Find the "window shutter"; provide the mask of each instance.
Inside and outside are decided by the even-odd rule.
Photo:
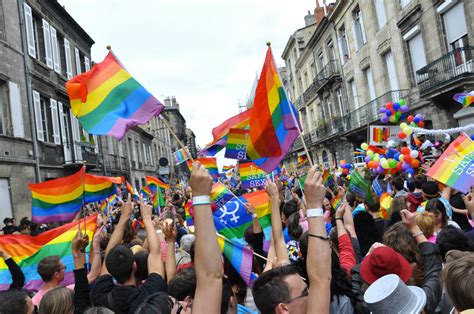
[[[466,16],[464,10],[464,5],[462,2],[457,4],[444,14],[442,15],[443,17],[448,44],[450,44],[467,34]]]
[[[356,51],[358,51],[360,47],[360,30],[358,24],[354,19],[352,22],[352,28],[354,39],[354,40]]]
[[[84,57],[85,71],[89,71],[90,69],[90,61],[88,57]]]
[[[53,56],[54,68],[55,72],[56,72],[61,75],[61,69],[60,56],[59,47],[58,43],[56,30],[54,27],[50,26],[51,38],[51,43]]]
[[[64,46],[66,65],[66,73],[67,79],[71,79],[73,77],[72,70],[72,65],[71,52],[70,45],[69,41],[65,38],[64,39]]]
[[[70,113],[70,117],[72,129],[72,133],[73,143],[72,147],[74,148],[75,160],[76,161],[82,161],[82,150],[80,142],[81,142],[80,135],[79,124],[77,119],[73,114],[71,109],[69,112]]]
[[[94,151],[95,153],[99,153],[98,137],[97,135],[93,135],[94,143],[95,147],[94,145]]]
[[[19,85],[13,82],[9,81],[8,83],[9,93],[9,100],[10,104],[11,118],[13,129],[13,136],[15,137],[24,138],[24,125],[22,107],[20,92]]]
[[[65,125],[64,114],[63,105],[62,103],[58,101],[59,120],[60,124],[61,134],[62,140],[62,144],[65,145],[67,144],[67,131]]]
[[[365,29],[363,19],[362,11],[359,11],[359,27],[361,35],[362,44],[366,44],[367,42],[365,33]]]
[[[341,65],[345,64],[345,53],[343,47],[343,39],[342,37],[338,37],[337,42],[338,42],[338,46],[339,50],[340,58]]]
[[[43,26],[43,33],[45,49],[45,53],[46,63],[49,68],[53,69],[52,48],[51,42],[50,27],[49,23],[45,20],[43,18],[42,22]]]
[[[90,140],[89,138],[89,134],[83,127],[82,129],[82,133],[85,138],[85,140],[88,144]]]
[[[75,50],[75,57],[76,69],[76,73],[78,76],[81,72],[82,74],[81,66],[80,57],[80,53],[78,49],[78,48],[73,49]]]
[[[41,106],[40,97],[39,93],[37,91],[33,91],[34,110],[35,112],[36,131],[38,141],[44,141],[44,132],[42,122]]]
[[[144,164],[148,164],[147,156],[147,152],[145,143],[142,143],[143,154],[143,158]]]
[[[392,52],[390,51],[385,54],[385,59],[388,73],[388,77],[390,81],[391,90],[399,90],[399,87],[397,73],[395,64]]]
[[[383,0],[374,0],[375,4],[375,8],[378,22],[379,29],[381,29],[386,23],[386,14]]]
[[[58,110],[57,101],[54,99],[50,99],[50,106],[52,121],[53,132],[53,136],[54,144],[61,144],[60,133],[60,127],[58,117]]]
[[[24,8],[25,22],[26,32],[27,38],[28,52],[31,57],[36,58],[36,49],[34,32],[33,25],[32,9],[31,8],[28,4],[24,3]]]

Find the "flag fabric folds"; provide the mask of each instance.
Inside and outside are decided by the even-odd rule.
[[[467,107],[474,103],[474,91],[472,91],[468,93],[456,93],[453,97],[453,99],[461,104],[465,107]]]
[[[373,203],[373,200],[370,185],[360,174],[359,172],[355,171],[351,174],[351,177],[348,190],[356,194],[356,196],[360,198],[360,199],[364,199],[367,203]]]
[[[145,176],[147,186],[148,185],[151,189],[153,193],[157,187],[159,187],[165,189],[169,189],[169,184],[167,184],[158,178],[151,176]]]
[[[430,169],[427,173],[427,175],[438,181],[454,188],[464,193],[468,193],[470,188],[474,185],[474,143],[467,134],[462,133],[449,146]]]
[[[247,148],[247,155],[260,167],[268,173],[272,171],[286,154],[299,134],[298,129],[299,127],[296,116],[296,110],[287,97],[280,78],[272,53],[270,46],[267,51],[265,60],[256,90],[256,93],[249,124],[250,129],[249,138],[249,142]],[[278,160],[276,163],[271,157]]]
[[[210,175],[215,179],[217,180],[220,176],[218,171],[217,162],[216,158],[212,157],[209,157],[205,158],[198,158],[194,160],[198,162],[202,165],[208,170]],[[190,172],[192,172],[193,167],[192,166],[193,162],[190,160],[187,161],[188,167]]]
[[[103,61],[93,66],[91,70],[78,75],[66,83],[66,90],[69,96],[73,114],[77,117],[83,128],[93,135],[107,135],[122,139],[127,130],[137,125],[147,123],[152,117],[160,114],[164,108],[162,104],[131,76],[115,57],[113,53],[109,52]]]
[[[247,147],[249,130],[239,129],[230,129],[230,130],[227,136],[227,140],[225,153],[224,157],[234,159],[243,160],[247,159],[246,152]]]
[[[126,187],[128,191],[131,195],[133,199],[138,200],[139,200],[139,195],[135,188],[127,181],[126,182]]]
[[[212,188],[210,197],[213,204],[216,208],[219,208],[226,204],[226,203],[234,197],[233,195],[228,189],[225,185],[219,182],[214,183],[214,184]]]
[[[82,167],[79,171],[72,175],[36,184],[28,184],[32,194],[32,221],[39,224],[53,222],[62,222],[71,221],[76,215],[81,208],[83,203],[84,185],[84,179],[85,167]]]
[[[261,169],[253,162],[240,162],[238,168],[239,166],[239,172],[242,184],[242,188],[247,189],[253,188],[255,187],[264,186],[266,181],[266,173]]]
[[[123,177],[112,177],[91,175],[86,173],[84,179],[84,203],[99,202],[103,200],[116,193],[116,184],[123,184]]]
[[[25,276],[25,284],[24,288],[30,291],[38,291],[43,283],[40,276],[37,271],[39,261],[45,257],[53,255],[59,255],[63,264],[66,266],[65,273],[65,279],[61,284],[65,286],[74,283],[74,263],[71,248],[71,243],[75,236],[78,230],[79,222],[84,229],[84,220],[69,223],[40,234],[36,236],[24,235],[10,235],[0,236],[0,242],[4,251],[11,256],[21,269]],[[0,290],[7,290],[12,281],[11,275],[4,261],[0,259]],[[97,214],[86,218],[86,233],[91,240],[96,227]]]
[[[190,159],[190,154],[187,147],[183,148],[182,148],[174,152],[174,156],[176,163],[177,164],[181,164],[181,163],[186,161],[186,160]]]

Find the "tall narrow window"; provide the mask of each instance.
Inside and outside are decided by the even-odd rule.
[[[455,62],[457,66],[464,63],[468,60],[470,60],[470,50],[464,51],[463,47],[469,46],[465,12],[464,11],[464,3],[461,2],[446,10],[442,6],[438,8],[438,12],[442,13],[447,43],[450,50],[455,50]]]
[[[387,70],[390,87],[391,91],[399,90],[399,86],[396,68],[392,52],[388,51],[384,56],[385,61]]]
[[[416,72],[427,64],[422,36],[420,31],[420,27],[417,25],[409,31],[403,37],[407,42],[409,50],[412,67],[414,76],[416,77]]]
[[[67,79],[71,79],[73,77],[72,66],[71,50],[69,40],[65,38],[64,39],[64,56],[66,68],[66,73]]]
[[[350,55],[348,42],[347,37],[346,30],[344,25],[342,25],[338,32],[338,40],[339,50],[340,54],[341,64],[343,64],[350,59]]]
[[[353,23],[352,21],[353,30],[355,41],[356,50],[359,50],[362,46],[366,44],[366,38],[363,20],[361,11],[359,7],[353,12]]]
[[[372,72],[370,67],[364,70],[367,83],[369,94],[368,92],[369,99],[367,100],[371,101],[375,99],[376,97],[375,89],[374,84]]]
[[[53,59],[52,47],[51,43],[50,26],[48,22],[47,21],[43,19],[42,21],[43,29],[43,33],[45,52],[45,61],[48,67],[54,70]]]
[[[400,4],[402,8],[406,7],[411,1],[412,0],[400,0]]]
[[[352,94],[352,98],[354,106],[355,116],[356,122],[356,126],[359,126],[360,124],[360,113],[358,109],[360,108],[359,98],[356,85],[354,80],[351,80],[349,83],[351,92]]]
[[[75,57],[76,71],[76,75],[82,73],[81,64],[80,56],[80,52],[78,48],[75,48]]]
[[[61,69],[60,54],[58,41],[56,29],[52,26],[50,26],[51,42],[52,54],[54,67],[54,71],[58,73],[59,74],[61,74]]]
[[[375,11],[376,13],[379,29],[383,28],[385,26],[386,22],[386,15],[384,3],[384,0],[374,0]]]
[[[341,117],[342,116],[344,115],[344,109],[342,93],[342,88],[337,88],[336,91],[338,106]]]

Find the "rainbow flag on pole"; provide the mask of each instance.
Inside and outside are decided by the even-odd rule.
[[[84,203],[99,202],[103,200],[116,193],[116,184],[123,184],[123,177],[117,177],[97,176],[89,174],[85,174],[84,183]]]
[[[138,125],[147,123],[151,118],[160,114],[165,107],[130,75],[116,58],[113,53],[109,52],[103,61],[94,65],[91,70],[76,76],[66,83],[66,90],[69,96],[72,111],[86,131],[92,134],[113,136],[121,140],[128,129]]]
[[[249,123],[250,127],[249,140],[247,148],[247,155],[261,168],[269,174],[278,165],[283,157],[284,157],[299,134],[298,130],[299,126],[295,108],[288,99],[280,78],[270,47],[268,47],[265,60],[256,90],[252,114]]]
[[[163,181],[155,177],[151,176],[145,176],[146,180],[146,184],[150,187],[152,192],[154,192],[157,187],[159,187],[165,189],[169,189],[169,184],[164,183]]]
[[[327,169],[323,171],[322,175],[322,179],[323,183],[326,187],[330,187],[331,188],[335,186],[336,184],[332,175],[328,169]]]
[[[176,164],[180,164],[186,161],[186,160],[190,159],[190,154],[187,147],[183,148],[182,148],[174,152],[174,156],[175,158]]]
[[[224,157],[229,158],[241,160],[247,159],[246,152],[248,142],[249,130],[239,129],[230,129],[227,136],[227,140],[226,149]]]
[[[467,107],[474,103],[474,91],[472,91],[468,93],[458,93],[453,96],[453,99],[458,102],[462,104],[465,107]]]
[[[266,181],[266,173],[261,169],[253,162],[246,162],[244,163],[239,163],[238,167],[242,185],[242,188],[247,189],[264,186]]]
[[[226,186],[219,182],[215,182],[213,186],[211,191],[211,195],[210,197],[212,202],[216,208],[220,208],[224,205],[234,197],[232,193],[230,192]]]
[[[35,236],[25,235],[10,235],[0,236],[0,242],[4,251],[11,256],[21,269],[25,277],[25,284],[24,288],[30,291],[38,291],[43,282],[37,271],[39,261],[45,257],[53,255],[59,255],[63,264],[66,266],[64,280],[61,284],[65,286],[74,283],[74,263],[71,248],[71,243],[77,233],[79,222],[83,233],[84,221],[77,221],[58,227]],[[0,261],[0,290],[7,290],[12,282],[12,278],[7,266],[1,258]],[[86,218],[86,232],[89,238],[92,239],[96,226],[97,214]]]
[[[449,146],[430,169],[427,173],[427,175],[440,182],[456,189],[464,193],[468,193],[470,188],[474,185],[474,142],[465,133],[461,133]]]
[[[32,221],[39,224],[53,222],[64,222],[71,221],[80,210],[83,203],[84,179],[85,167],[82,167],[79,171],[72,175],[40,183],[32,184],[28,184],[32,194]]]
[[[128,191],[131,195],[133,199],[138,200],[139,200],[139,195],[135,188],[127,181],[126,182],[126,186]]]
[[[214,179],[218,179],[220,176],[218,171],[217,162],[216,158],[212,157],[205,157],[201,158],[194,159],[202,164],[209,172],[209,173]],[[193,161],[189,160],[187,162],[189,170],[191,173],[193,168],[192,165]]]

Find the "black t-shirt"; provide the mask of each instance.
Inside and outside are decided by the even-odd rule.
[[[467,232],[471,230],[472,228],[470,224],[469,223],[467,216],[464,214],[457,213],[453,211],[452,216],[452,220],[456,222],[460,227],[463,231]],[[466,209],[466,207],[463,199],[461,193],[457,192],[459,193],[453,194],[451,195],[449,201],[451,206],[452,206],[459,209]]]
[[[168,292],[166,283],[160,275],[156,273],[151,273],[146,280],[140,287],[132,286],[116,286],[113,282],[111,275],[103,275],[98,278],[91,290],[91,300],[93,305],[106,307],[112,310],[116,313],[133,313],[140,304],[149,296],[158,292]]]
[[[18,231],[18,232],[20,231],[19,227],[17,227],[13,225],[10,225],[3,227],[3,229],[2,229],[5,235],[9,234],[13,234],[13,233]]]

